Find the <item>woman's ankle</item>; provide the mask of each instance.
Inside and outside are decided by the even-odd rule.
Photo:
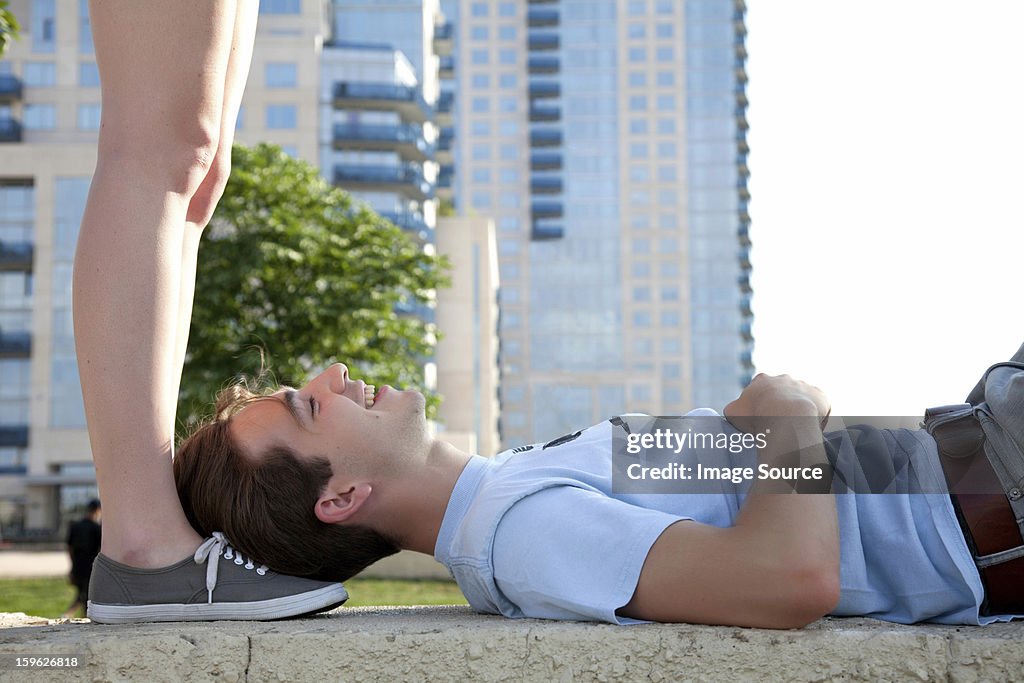
[[[191,533],[180,533],[171,538],[164,533],[149,536],[142,539],[122,539],[112,538],[108,540],[108,534],[104,533],[101,550],[102,554],[119,563],[138,568],[153,569],[172,565],[193,554],[203,540],[198,534],[190,529]]]

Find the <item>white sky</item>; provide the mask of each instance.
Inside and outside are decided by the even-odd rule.
[[[758,371],[791,374],[822,387],[831,398],[835,415],[919,415],[926,406],[960,402],[989,364],[1007,358],[1024,340],[1024,311],[1020,308],[1024,277],[1024,222],[1020,200],[1024,197],[1024,54],[1021,50],[1024,4],[1015,0],[748,0],[748,82],[755,361]]]

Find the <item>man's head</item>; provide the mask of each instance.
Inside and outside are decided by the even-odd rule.
[[[283,388],[270,394],[255,394],[239,384],[219,395],[214,418],[181,443],[173,464],[180,499],[191,524],[204,535],[221,530],[237,548],[281,573],[343,581],[371,563],[398,550],[396,542],[373,529],[374,489],[393,472],[402,470],[407,460],[415,460],[429,442],[421,394],[384,387],[372,403],[366,400],[365,383],[349,379],[346,366],[337,363],[300,389]]]
[[[86,507],[87,516],[94,521],[98,522],[101,517],[101,502],[97,499],[91,499]]]

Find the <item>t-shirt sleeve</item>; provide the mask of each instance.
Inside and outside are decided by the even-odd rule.
[[[518,608],[525,617],[572,620],[603,621],[622,624],[636,621],[615,615],[616,610],[629,602],[634,592],[645,560],[652,545],[668,526],[685,518],[629,504],[594,491],[571,486],[546,488],[517,502],[502,518],[495,532],[492,556],[495,583],[504,596]]]

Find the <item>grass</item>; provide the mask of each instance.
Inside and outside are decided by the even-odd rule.
[[[353,579],[344,583],[351,596],[345,606],[396,606],[450,604],[467,604],[465,599],[454,582],[439,580],[405,580]],[[0,612],[23,612],[30,615],[51,618],[59,618],[75,596],[75,589],[62,577],[35,578],[0,579]]]

